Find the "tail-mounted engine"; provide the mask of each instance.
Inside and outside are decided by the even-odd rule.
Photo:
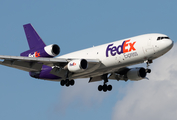
[[[141,80],[145,78],[147,73],[146,72],[145,68],[140,67],[142,68],[134,68],[130,69],[127,73],[127,78],[133,81],[136,81]]]
[[[68,63],[67,67],[70,72],[80,72],[86,69],[87,69],[88,65],[88,64],[87,60],[83,59],[79,59],[81,60],[73,60]]]
[[[58,45],[54,44],[50,45],[49,45],[42,48],[37,48],[26,51],[22,53],[21,52],[21,56],[34,57],[53,57],[57,56],[60,52],[60,47]]]
[[[45,52],[49,55],[52,56],[56,56],[60,53],[60,49],[58,45],[54,44],[50,45],[49,45],[45,47],[44,48]]]

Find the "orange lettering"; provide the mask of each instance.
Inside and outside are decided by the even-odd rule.
[[[126,48],[128,45],[127,41],[128,42],[131,40],[127,40],[124,42],[123,49],[123,53],[129,52],[127,48],[126,50]]]
[[[35,53],[35,57],[40,57],[40,53],[36,52]]]
[[[134,43],[129,43],[130,47],[129,52],[133,50],[133,51],[137,50],[134,48],[134,44],[137,42],[132,42]]]

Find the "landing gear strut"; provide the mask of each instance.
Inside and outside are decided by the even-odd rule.
[[[71,80],[68,79],[69,70],[68,72],[67,70],[66,75],[66,80],[61,80],[60,83],[61,86],[67,85],[65,86],[68,87],[71,85],[72,87],[75,83],[75,81],[73,79]]]
[[[103,76],[102,74],[103,81],[104,79],[104,84],[103,85],[99,85],[98,88],[99,91],[103,91],[102,90],[105,92],[113,90],[112,89],[112,85],[107,85],[108,80],[107,75],[108,74],[104,74]]]
[[[147,73],[151,73],[151,69],[147,68],[151,65],[148,64],[152,63],[152,60],[147,60],[146,62],[147,66],[146,71]]]

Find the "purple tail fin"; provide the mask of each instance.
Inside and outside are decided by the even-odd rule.
[[[30,23],[28,24],[23,25],[26,36],[29,46],[30,50],[38,48],[41,48],[47,46],[45,44],[38,34]]]
[[[42,39],[40,37],[32,26],[31,24],[27,24],[23,26],[25,31],[26,36],[29,46],[30,49],[20,54],[20,56],[35,57],[53,57],[57,56],[60,52],[60,49],[58,45],[54,44],[53,44],[46,46]]]

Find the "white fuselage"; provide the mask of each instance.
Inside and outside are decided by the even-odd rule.
[[[120,68],[136,64],[141,63],[147,60],[152,60],[157,58],[161,56],[167,52],[171,49],[173,45],[173,41],[169,39],[166,35],[162,34],[144,34],[146,35],[142,35],[117,41],[109,43],[94,47],[78,51],[64,55],[63,55],[57,58],[79,59],[98,59],[101,63],[98,67],[93,70],[87,71],[81,73],[77,73],[71,76],[72,79],[83,77],[81,78],[88,77],[92,77],[105,74],[106,73],[110,73],[115,71],[119,69]]]

